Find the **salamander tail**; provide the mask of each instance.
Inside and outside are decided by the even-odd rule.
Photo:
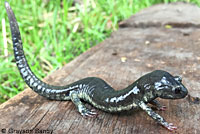
[[[8,2],[5,2],[5,6],[9,20],[12,37],[14,53],[15,58],[17,66],[22,77],[28,86],[37,93],[41,95],[50,99],[61,100],[61,99],[64,100],[69,92],[69,90],[73,90],[73,87],[69,86],[56,86],[50,85],[40,80],[31,70],[27,62],[26,58],[24,54],[22,42],[20,33],[18,25],[14,14]]]

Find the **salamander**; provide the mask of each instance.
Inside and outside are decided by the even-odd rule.
[[[31,70],[27,62],[26,58],[24,54],[22,42],[20,33],[18,25],[14,14],[8,2],[4,2],[9,20],[12,37],[14,53],[16,64],[21,75],[27,85],[34,91],[40,95],[47,98],[51,100],[59,100],[57,101],[66,100],[71,100],[76,106],[78,111],[82,116],[87,117],[94,117],[97,113],[93,110],[86,108],[82,101],[88,102],[96,108],[107,112],[116,113],[123,111],[130,110],[138,108],[143,110],[152,118],[161,125],[169,130],[173,130],[177,128],[171,123],[166,122],[165,119],[155,112],[146,104],[151,104],[156,107],[160,110],[164,110],[167,108],[161,105],[155,98],[170,99],[179,99],[183,98],[188,94],[188,90],[182,83],[182,78],[179,76],[174,76],[167,72],[162,70],[156,70],[146,74],[141,77],[127,87],[121,90],[116,90],[114,89],[102,79],[95,77],[88,77],[67,85],[65,86],[57,86],[48,84],[39,79]]]

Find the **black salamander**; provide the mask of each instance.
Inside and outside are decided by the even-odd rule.
[[[136,108],[140,108],[143,110],[152,118],[157,122],[169,130],[173,130],[177,128],[171,123],[168,123],[158,114],[153,111],[147,104],[149,103],[155,106],[161,110],[165,110],[166,107],[162,106],[159,102],[155,100],[158,97],[165,99],[180,99],[185,97],[189,93],[185,87],[182,83],[182,78],[178,76],[173,76],[166,71],[158,70],[154,71],[143,76],[127,87],[122,90],[115,90],[103,80],[99,78],[93,77],[89,77],[75,82],[65,86],[55,86],[45,83],[36,77],[34,73],[31,70],[28,64],[24,54],[21,37],[18,25],[14,14],[11,8],[7,2],[5,2],[5,5],[9,19],[12,36],[14,54],[17,66],[22,77],[28,86],[34,91],[40,95],[45,97],[51,100],[70,100],[74,103],[78,110],[81,115],[86,116],[92,117],[97,114],[95,111],[87,109],[80,100],[83,100],[91,104],[95,107],[104,111],[109,112],[120,112],[126,110],[130,110]]]

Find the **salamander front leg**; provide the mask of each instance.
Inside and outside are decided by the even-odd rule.
[[[167,107],[162,105],[159,101],[155,100],[153,100],[148,103],[153,104],[151,105],[155,106],[156,109],[160,111],[165,111]]]
[[[147,105],[143,102],[141,101],[139,104],[140,108],[144,110],[149,116],[155,120],[164,127],[169,130],[172,131],[176,129],[178,128],[176,127],[171,123],[167,123],[164,119],[164,118],[160,116],[160,115],[156,113]]]
[[[93,110],[90,110],[85,107],[78,96],[78,93],[75,91],[71,91],[70,93],[70,97],[72,101],[75,105],[77,108],[79,113],[84,117],[93,117],[98,114]]]

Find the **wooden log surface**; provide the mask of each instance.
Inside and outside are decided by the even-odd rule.
[[[92,48],[61,68],[45,78],[46,82],[57,85],[64,85],[86,77],[92,76],[99,77],[105,80],[117,90],[124,88],[141,76],[156,69],[160,69],[165,70],[174,75],[183,75],[183,82],[189,91],[189,96],[180,100],[165,100],[159,99],[163,104],[167,106],[167,111],[162,112],[156,111],[168,121],[174,123],[178,128],[174,133],[187,134],[196,134],[200,133],[200,69],[200,10],[197,6],[183,3],[176,3],[178,4],[160,5],[152,6],[131,17],[131,18],[120,23],[120,27],[118,31],[114,32],[110,37],[103,42]],[[112,114],[97,110],[99,115],[95,118],[91,118],[85,119],[77,112],[75,106],[69,101],[54,101],[48,100],[38,95],[28,88],[15,97],[0,105],[0,131],[5,131],[20,130],[29,131],[35,133],[38,131],[45,133],[72,133],[92,134],[97,133],[118,133],[123,134],[151,133],[155,134],[160,133],[165,134],[170,132],[158,125],[158,124],[147,115],[144,111],[128,112],[121,114]]]

